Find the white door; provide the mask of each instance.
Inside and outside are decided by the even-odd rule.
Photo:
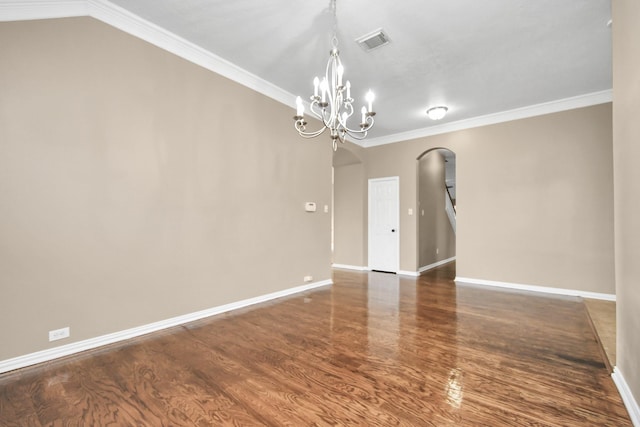
[[[391,272],[398,272],[399,266],[399,177],[390,177],[386,178],[370,179],[368,183],[368,262],[370,270],[375,270]]]

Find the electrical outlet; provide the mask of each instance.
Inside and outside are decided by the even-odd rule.
[[[313,281],[313,276],[304,276],[304,282],[308,283],[309,282]]]
[[[70,329],[69,327],[65,327],[60,329],[49,331],[49,342],[54,341],[66,338],[70,336]]]
[[[436,254],[439,254],[439,248],[436,249]]]

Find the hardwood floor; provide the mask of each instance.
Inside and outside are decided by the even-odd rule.
[[[606,359],[609,363],[610,370],[616,366],[616,302],[591,299],[583,299],[591,319],[597,335],[601,343]]]
[[[581,300],[453,284],[453,264],[448,264],[417,279],[381,273],[334,272],[334,285],[197,322],[108,347],[0,376],[0,426],[80,425],[159,426],[262,425],[481,426],[632,426],[625,409],[606,368]]]

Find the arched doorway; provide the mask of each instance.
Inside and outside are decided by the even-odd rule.
[[[456,156],[454,152],[445,148],[436,148],[425,151],[417,159],[418,192],[417,197],[417,258],[419,267],[418,271],[423,272],[454,260],[456,252],[456,199],[457,195],[456,186]]]

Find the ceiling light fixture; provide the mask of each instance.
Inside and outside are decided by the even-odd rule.
[[[429,108],[426,112],[426,113],[430,119],[434,120],[438,120],[443,119],[449,109],[445,106],[437,106],[435,107]]]
[[[318,131],[306,132],[307,123],[304,118],[304,106],[301,97],[296,97],[296,114],[294,118],[294,125],[301,137],[308,138],[315,138],[329,128],[332,141],[333,150],[337,151],[338,141],[344,143],[346,137],[361,140],[365,138],[368,131],[373,127],[375,113],[372,107],[374,95],[370,89],[366,95],[367,106],[363,106],[361,110],[361,120],[358,129],[348,128],[347,121],[355,112],[352,104],[354,100],[351,96],[351,86],[350,81],[344,79],[344,68],[339,57],[338,44],[336,32],[337,27],[336,6],[336,0],[331,0],[330,5],[333,13],[334,23],[331,51],[325,74],[322,80],[317,77],[313,79],[314,93],[310,98],[310,109],[311,115],[319,119],[323,125]]]

